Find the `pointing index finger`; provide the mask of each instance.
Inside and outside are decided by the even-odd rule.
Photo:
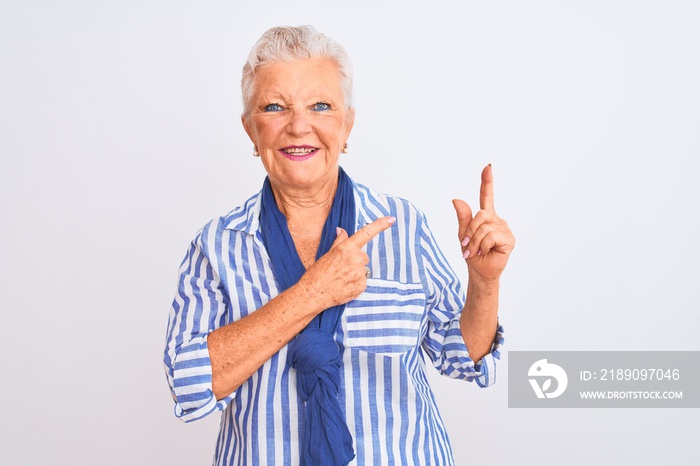
[[[494,205],[493,184],[493,178],[491,164],[488,164],[483,170],[481,174],[480,203],[480,208],[483,210],[495,211]]]
[[[372,239],[382,232],[390,227],[397,221],[395,217],[386,216],[378,219],[371,223],[366,225],[346,240],[351,242],[359,248],[364,246]]]

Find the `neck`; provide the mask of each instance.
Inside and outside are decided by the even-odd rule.
[[[332,178],[331,180],[313,187],[313,189],[306,189],[302,190],[294,189],[289,189],[284,186],[277,186],[273,183],[271,183],[272,190],[275,196],[276,203],[278,207],[288,220],[299,218],[301,219],[310,217],[325,221],[333,203],[337,187],[337,178]]]

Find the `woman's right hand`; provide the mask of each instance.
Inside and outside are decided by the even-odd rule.
[[[319,312],[333,306],[346,303],[356,298],[365,290],[367,282],[366,267],[369,262],[369,257],[362,248],[372,239],[390,227],[396,222],[396,218],[387,216],[368,224],[349,237],[345,230],[338,228],[338,234],[330,250],[308,268],[297,284],[321,310]]]

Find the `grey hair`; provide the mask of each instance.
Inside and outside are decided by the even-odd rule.
[[[352,91],[353,81],[351,61],[345,49],[339,44],[311,26],[301,26],[297,27],[281,26],[268,29],[256,43],[253,47],[243,68],[241,84],[244,110],[243,117],[247,119],[251,113],[251,101],[253,97],[255,82],[255,71],[258,67],[276,61],[292,62],[315,57],[327,58],[335,62],[340,72],[341,78],[340,84],[346,108],[350,109],[352,105]]]

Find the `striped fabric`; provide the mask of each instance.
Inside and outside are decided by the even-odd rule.
[[[426,377],[424,354],[442,374],[486,386],[495,382],[495,366],[503,339],[500,325],[491,352],[475,366],[469,356],[460,333],[459,318],[465,299],[463,288],[437,246],[422,213],[403,199],[377,194],[361,184],[355,184],[358,228],[388,214],[397,217],[396,224],[367,244],[371,273],[365,292],[347,305],[336,339],[343,350],[343,381],[339,396],[355,446],[356,457],[352,465],[454,465],[448,437]],[[179,287],[170,313],[164,362],[177,417],[189,423],[217,411],[223,411],[213,465],[299,465],[300,402],[297,397],[295,372],[287,366],[285,346],[229,397],[216,401],[211,390],[211,370],[206,337],[212,330],[249,315],[279,293],[259,232],[259,195],[255,195],[240,207],[204,226],[192,243],[180,267]]]

